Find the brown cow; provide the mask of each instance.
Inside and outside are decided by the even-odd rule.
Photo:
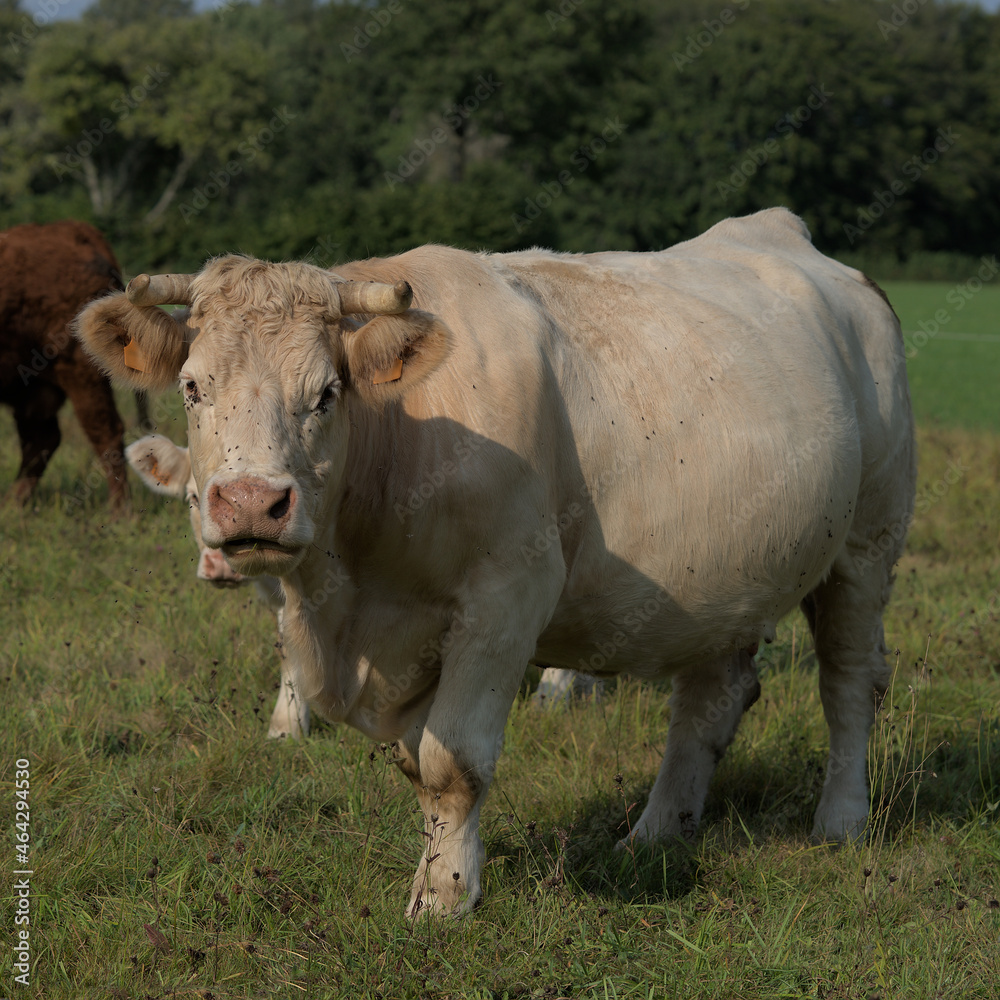
[[[111,249],[99,232],[85,223],[67,220],[46,224],[22,224],[0,233],[0,402],[13,408],[23,458],[10,494],[20,504],[28,502],[61,438],[57,414],[67,396],[98,457],[107,480],[112,507],[121,508],[129,502],[123,450],[123,424],[116,408],[110,383],[92,362],[70,332],[69,323],[87,302],[122,287],[120,268]]]

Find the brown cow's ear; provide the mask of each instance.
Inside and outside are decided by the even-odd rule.
[[[452,335],[449,329],[433,315],[419,310],[409,310],[403,314],[377,316],[356,330],[343,333],[343,341],[351,388],[369,405],[380,406],[404,395],[443,363],[451,346]]]
[[[95,362],[114,382],[138,389],[162,391],[175,387],[178,376],[196,332],[160,308],[134,306],[120,293],[96,300],[83,309],[74,322],[74,333]]]

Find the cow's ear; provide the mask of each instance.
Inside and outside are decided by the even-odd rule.
[[[188,449],[177,445],[164,436],[154,434],[140,438],[125,449],[126,459],[148,487],[155,492],[176,497],[184,497],[191,477],[191,466]]]
[[[440,366],[448,354],[452,339],[451,331],[433,314],[411,309],[402,314],[377,316],[357,329],[343,333],[343,342],[350,386],[367,404],[380,406],[402,396]]]
[[[175,387],[180,370],[187,357],[190,344],[197,332],[159,307],[141,307],[131,304],[122,292],[96,300],[84,308],[74,321],[74,332],[96,364],[115,382],[137,389],[163,391]]]

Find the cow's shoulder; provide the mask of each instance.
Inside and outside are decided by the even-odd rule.
[[[413,307],[426,307],[429,299],[441,298],[446,288],[463,289],[479,289],[495,283],[495,271],[489,262],[493,256],[436,244],[427,244],[398,255],[387,257],[375,257],[344,264],[331,269],[333,277],[340,280],[393,283],[401,279],[409,282],[414,292]]]
[[[752,244],[757,243],[763,248],[772,248],[785,245],[801,245],[803,241],[811,243],[812,239],[809,229],[803,219],[785,207],[772,207],[746,216],[726,218],[704,233],[705,237],[713,235],[719,238],[739,239]]]

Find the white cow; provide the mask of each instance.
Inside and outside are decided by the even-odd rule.
[[[235,586],[251,580],[234,571],[222,553],[205,545],[202,538],[198,494],[187,449],[177,445],[162,435],[150,434],[134,442],[125,449],[126,460],[151,490],[160,494],[187,499],[193,536],[199,555],[196,578],[220,586]],[[281,644],[281,682],[278,697],[270,720],[268,738],[296,738],[309,734],[309,703],[298,695],[295,686],[296,672]],[[279,579],[265,576],[254,580],[259,599],[276,614],[280,633],[284,601]]]
[[[818,253],[802,221],[780,208],[720,223],[696,239],[657,253],[559,254],[536,250],[491,256],[432,246],[327,271],[305,264],[274,264],[234,255],[213,259],[196,275],[139,276],[125,293],[90,304],[78,318],[78,334],[104,368],[123,384],[160,390],[180,379],[205,544],[221,550],[238,573],[280,576],[285,597],[283,632],[299,674],[297,685],[317,711],[395,745],[399,766],[414,784],[426,821],[426,846],[413,884],[409,911],[463,912],[479,899],[484,850],[477,828],[512,701],[529,660],[604,676],[673,677],[672,713],[663,764],[632,838],[694,836],[714,769],[759,690],[752,654],[780,618],[801,602],[814,634],[831,745],[827,776],[813,824],[817,838],[859,837],[867,821],[866,746],[878,699],[889,681],[881,617],[911,513],[915,478],[912,421],[899,323],[881,292],[865,276]],[[156,303],[188,303],[189,319],[174,319]]]

